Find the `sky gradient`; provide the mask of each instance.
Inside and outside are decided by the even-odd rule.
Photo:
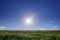
[[[0,0],[0,29],[3,30],[3,29],[6,30],[60,30],[60,0]],[[33,25],[26,26],[24,23],[25,19],[29,17],[32,17],[33,15],[33,24],[32,22]]]

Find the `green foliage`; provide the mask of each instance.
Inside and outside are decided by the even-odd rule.
[[[0,40],[60,40],[60,31],[0,31]]]

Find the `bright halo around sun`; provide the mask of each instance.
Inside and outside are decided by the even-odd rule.
[[[26,19],[26,23],[29,24],[31,23],[31,19]]]
[[[25,22],[27,26],[28,25],[31,25],[32,23],[33,18],[31,16],[30,18],[26,18]]]

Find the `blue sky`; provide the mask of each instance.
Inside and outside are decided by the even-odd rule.
[[[60,0],[0,0],[0,29],[9,30],[60,30]],[[28,28],[24,23],[24,22],[27,16],[27,19],[29,15],[30,17],[33,16],[33,23],[31,24],[35,24],[30,26],[32,27],[29,26]]]

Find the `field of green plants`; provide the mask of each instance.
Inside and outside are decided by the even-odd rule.
[[[5,31],[1,30],[0,33],[0,40],[60,40],[60,30],[57,30],[53,31],[55,30],[51,31],[45,30],[43,31],[37,30],[31,31],[33,30],[29,31],[28,30],[22,31],[17,30],[19,31]]]

